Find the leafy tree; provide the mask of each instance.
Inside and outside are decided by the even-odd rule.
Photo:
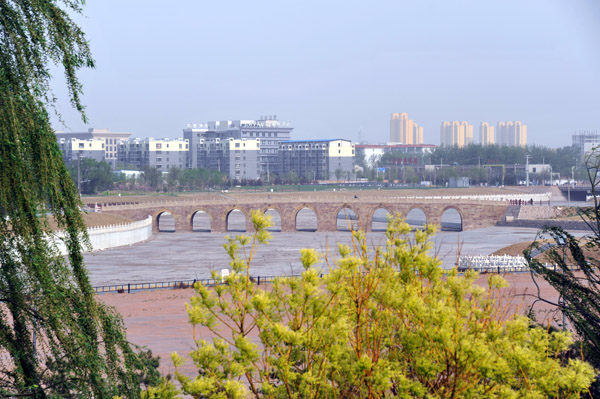
[[[559,172],[563,176],[570,176],[571,172],[571,167],[582,163],[581,155],[576,147],[568,146],[556,149],[533,145],[525,147],[503,146],[495,145],[483,146],[476,144],[472,144],[464,147],[453,146],[447,147],[439,147],[428,157],[428,163],[435,164],[445,163],[443,164],[476,165],[499,164],[512,165],[525,163],[525,155],[531,155],[530,163],[540,163],[550,164],[554,172]]]
[[[80,160],[79,171],[77,165],[73,165],[69,170],[72,178],[77,185],[78,174],[80,173],[81,183],[81,194],[93,194],[99,191],[111,190],[113,186],[113,180],[121,178],[114,175],[110,166],[106,161],[99,162],[89,158],[83,158]]]
[[[560,293],[561,299],[558,303],[542,297],[537,293],[538,300],[552,304],[567,318],[579,337],[579,344],[575,345],[577,356],[582,356],[596,367],[600,369],[600,259],[594,256],[586,256],[585,251],[596,255],[600,249],[600,201],[598,195],[600,160],[597,149],[586,157],[586,167],[593,194],[594,207],[578,208],[578,213],[593,233],[579,240],[560,227],[553,227],[544,229],[539,236],[539,241],[534,243],[524,254],[532,271],[545,280]],[[544,267],[539,260],[532,257],[532,251],[540,246],[540,241],[546,238],[550,238],[556,243],[555,247],[546,252],[553,263],[557,265],[557,269]],[[600,398],[600,382],[597,378],[592,388],[593,397]],[[569,260],[564,254],[569,253]],[[534,283],[536,277],[533,273]]]
[[[49,397],[112,398],[115,394],[135,398],[139,392],[143,362],[126,340],[121,319],[110,309],[97,302],[83,263],[82,249],[86,241],[86,230],[79,211],[80,203],[76,189],[63,162],[49,118],[48,109],[55,101],[49,89],[50,74],[47,62],[52,61],[63,66],[72,105],[84,115],[80,100],[81,86],[76,76],[77,69],[94,66],[84,34],[69,16],[80,11],[81,2],[76,0],[19,1],[7,0],[0,2],[0,211],[0,371],[0,397],[21,397],[44,398]],[[52,234],[44,218],[38,216],[51,214],[65,232],[66,258],[59,255],[54,244],[46,238]]]
[[[161,183],[162,185],[162,173],[155,167],[145,166],[142,175],[142,179],[147,186],[154,190],[158,188]]]
[[[595,370],[581,360],[572,359],[563,364],[558,356],[571,341],[567,332],[548,333],[544,328],[531,328],[526,317],[509,314],[500,290],[506,283],[498,274],[489,277],[487,289],[474,284],[477,274],[470,272],[462,277],[454,270],[446,274],[435,259],[430,257],[432,227],[416,232],[414,241],[408,238],[410,227],[397,216],[388,222],[386,246],[368,249],[365,233],[353,232],[353,247],[340,245],[338,259],[325,258],[329,266],[328,275],[316,267],[321,255],[306,248],[300,253],[304,270],[301,276],[277,279],[266,289],[258,288],[248,270],[259,245],[268,242],[270,221],[261,212],[253,212],[252,219],[256,232],[252,237],[240,236],[228,238],[225,248],[231,259],[232,274],[218,280],[214,289],[196,285],[197,293],[187,307],[196,345],[190,355],[199,374],[190,378],[179,371],[184,361],[176,352],[172,356],[183,392],[196,398],[329,398],[417,397],[422,398],[576,398],[588,388]],[[211,342],[195,337],[197,325],[207,326],[216,337]]]
[[[403,171],[404,181],[404,182],[413,184],[418,183],[419,179],[413,167],[409,166],[405,166]]]
[[[182,170],[176,167],[174,167],[169,169],[169,171],[167,175],[167,182],[170,191],[173,191],[173,188],[181,185],[181,180],[183,176]]]
[[[343,174],[343,169],[339,168],[336,168],[334,172],[337,181],[339,181],[340,180]]]

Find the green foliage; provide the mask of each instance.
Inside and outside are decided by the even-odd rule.
[[[154,167],[146,166],[138,181],[133,181],[129,188],[133,188],[137,187],[143,189],[159,190],[164,187],[165,182],[168,190],[172,192],[176,190],[202,190],[215,187],[220,186],[227,181],[226,176],[217,171],[205,169],[188,169],[170,168],[168,173],[164,177],[162,172]]]
[[[86,241],[86,231],[79,211],[80,201],[74,185],[63,162],[49,118],[47,108],[52,106],[54,99],[49,89],[48,60],[63,66],[72,104],[79,111],[84,111],[80,99],[81,86],[76,76],[78,68],[94,66],[86,39],[69,14],[80,12],[81,1],[59,1],[7,0],[0,3],[0,304],[0,397],[66,398],[110,398],[116,395],[138,397],[140,388],[140,373],[147,368],[147,362],[138,356],[126,340],[122,320],[110,309],[97,302],[83,263],[82,249]],[[52,233],[40,215],[52,214],[64,232],[68,256],[62,257],[48,238]]]
[[[268,241],[270,220],[258,211],[251,216],[256,232],[252,237],[238,236],[228,239],[225,248],[231,259],[231,275],[221,279],[213,289],[196,284],[196,292],[187,308],[197,347],[189,354],[199,373],[191,378],[180,371],[185,360],[174,352],[172,357],[183,392],[195,398],[373,398],[377,397],[430,398],[574,398],[586,390],[593,378],[594,370],[586,363],[575,359],[563,364],[559,355],[572,341],[566,332],[549,333],[542,328],[530,328],[527,318],[509,314],[501,290],[507,283],[499,276],[490,276],[486,289],[475,284],[476,274],[457,275],[456,269],[446,273],[430,255],[432,227],[417,231],[410,239],[410,228],[398,215],[389,221],[385,246],[368,248],[366,235],[359,231],[352,232],[353,246],[339,245],[336,259],[309,249],[302,250],[301,259],[304,269],[301,276],[278,279],[263,290],[250,281],[249,268],[259,246]],[[197,338],[195,330],[198,325],[207,326],[215,337],[212,341]],[[326,271],[316,267],[322,257],[327,265]]]
[[[112,189],[114,177],[110,166],[106,161],[99,162],[93,159],[87,158],[82,158],[80,161],[79,169],[76,161],[69,169],[69,173],[77,186],[78,173],[81,180],[81,194],[94,194],[98,192]]]
[[[473,144],[463,147],[439,147],[428,157],[423,158],[426,163],[437,164],[444,163],[444,164],[475,165],[498,164],[512,165],[525,163],[525,154],[531,155],[530,163],[541,164],[543,163],[552,165],[553,171],[561,173],[562,176],[570,176],[571,172],[571,167],[581,163],[581,155],[576,147],[569,146],[555,149],[535,145],[524,147],[490,145],[487,146]]]
[[[157,189],[162,183],[162,173],[155,167],[145,166],[142,175],[142,179],[143,183],[152,189]]]
[[[546,228],[537,236],[540,241],[547,238],[552,240],[558,245],[547,252],[552,262],[557,265],[557,269],[546,268],[536,259],[532,258],[532,250],[540,247],[539,241],[534,243],[524,254],[533,272],[534,282],[537,275],[546,280],[561,296],[559,303],[554,303],[542,297],[537,292],[538,299],[544,302],[554,304],[566,317],[571,325],[577,333],[579,340],[573,351],[575,357],[583,357],[597,368],[600,368],[600,260],[593,256],[585,256],[584,249],[595,255],[600,252],[600,203],[597,193],[599,183],[600,162],[597,149],[586,156],[586,168],[594,199],[594,207],[578,208],[577,212],[590,228],[592,234],[579,239],[559,227]],[[597,378],[591,390],[593,397],[600,398],[600,382]],[[565,254],[569,254],[573,264],[569,264]],[[557,244],[564,243],[562,247]]]
[[[177,388],[170,380],[166,378],[162,378],[158,384],[149,387],[145,390],[141,392],[140,399],[173,399],[178,398],[181,392]]]

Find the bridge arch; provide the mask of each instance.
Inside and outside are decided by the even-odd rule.
[[[393,213],[388,205],[380,204],[375,207],[369,212],[369,219],[371,226],[371,231],[377,232],[378,231],[387,231],[387,222],[388,216],[392,217]]]
[[[361,222],[355,209],[350,205],[345,203],[339,207],[335,213],[335,223],[337,231],[344,231],[357,230],[361,228]]]
[[[166,208],[162,208],[154,213],[153,218],[154,223],[156,227],[155,231],[162,232],[176,232],[177,216],[175,212],[171,209]],[[160,221],[162,217],[162,222]]]
[[[310,231],[314,232],[318,231],[319,225],[319,213],[313,205],[304,203],[304,204],[298,206],[293,210],[292,215],[292,219],[295,231]],[[311,212],[314,216],[314,220],[301,220],[299,224],[298,217],[299,213],[304,210]]]
[[[428,216],[425,210],[419,205],[412,205],[409,209],[405,216],[407,223],[414,229],[420,229],[424,228],[424,226],[428,224]]]
[[[203,207],[193,209],[189,214],[187,219],[189,223],[191,231],[198,232],[211,232],[213,223],[214,217],[212,213],[209,209]],[[205,220],[198,220],[194,223],[197,217]],[[198,214],[203,214],[207,217],[203,217]]]
[[[282,230],[283,220],[282,211],[278,206],[266,205],[262,210],[264,214],[272,218],[273,225],[266,230],[273,232],[281,232]]]
[[[464,219],[461,209],[454,205],[450,205],[443,208],[439,216],[440,220],[441,231],[463,231]]]
[[[244,209],[240,207],[234,207],[226,209],[224,217],[225,223],[226,231],[234,231],[243,232],[247,231],[247,226],[250,219],[248,212]],[[243,217],[245,221],[241,222],[241,217]],[[233,217],[233,220],[229,219]]]

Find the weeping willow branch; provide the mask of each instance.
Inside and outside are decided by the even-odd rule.
[[[82,86],[77,77],[78,69],[94,66],[87,40],[70,16],[81,12],[82,0],[0,0],[0,289],[4,301],[0,306],[0,350],[10,356],[11,366],[4,364],[4,378],[0,396],[29,396],[37,398],[64,396],[111,398],[116,395],[135,397],[139,392],[139,374],[146,371],[142,361],[126,341],[121,319],[111,310],[96,301],[83,260],[82,249],[87,243],[86,231],[79,209],[79,196],[63,162],[49,118],[49,110],[53,109],[56,100],[50,89],[49,64],[53,63],[62,67],[72,106],[79,111],[85,122],[84,106],[81,101]],[[46,215],[52,215],[65,233],[64,239],[68,252],[66,259],[60,256],[51,240],[46,239],[51,232],[43,220]]]

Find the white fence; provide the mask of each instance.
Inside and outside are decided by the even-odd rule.
[[[522,194],[516,193],[481,195],[458,195],[436,196],[403,196],[389,197],[387,198],[410,199],[414,199],[418,200],[421,199],[428,200],[426,199],[441,200],[472,200],[483,201],[504,202],[512,200],[517,200],[528,201],[532,199],[536,204],[541,201],[545,203],[550,200],[552,193],[548,192],[546,193],[528,193]]]
[[[459,260],[458,270],[462,272],[470,269],[482,273],[500,273],[529,272],[530,269],[524,257],[523,256],[495,255],[491,255],[487,256],[483,255],[477,256],[461,256]],[[560,269],[558,265],[549,263],[543,263],[544,267],[555,271]],[[579,270],[578,265],[568,265],[569,270]]]
[[[148,216],[145,220],[136,221],[128,224],[104,226],[89,228],[88,233],[89,239],[92,247],[92,251],[97,251],[115,247],[131,245],[149,239],[152,235],[152,217]],[[55,235],[55,242],[61,254],[64,255],[67,253],[65,244],[62,239],[64,233],[60,232]]]
[[[461,256],[459,260],[458,269],[463,270],[471,269],[479,271],[490,270],[495,269],[507,272],[514,271],[524,271],[529,270],[527,262],[523,256],[495,255],[486,256],[481,254],[480,256]]]

